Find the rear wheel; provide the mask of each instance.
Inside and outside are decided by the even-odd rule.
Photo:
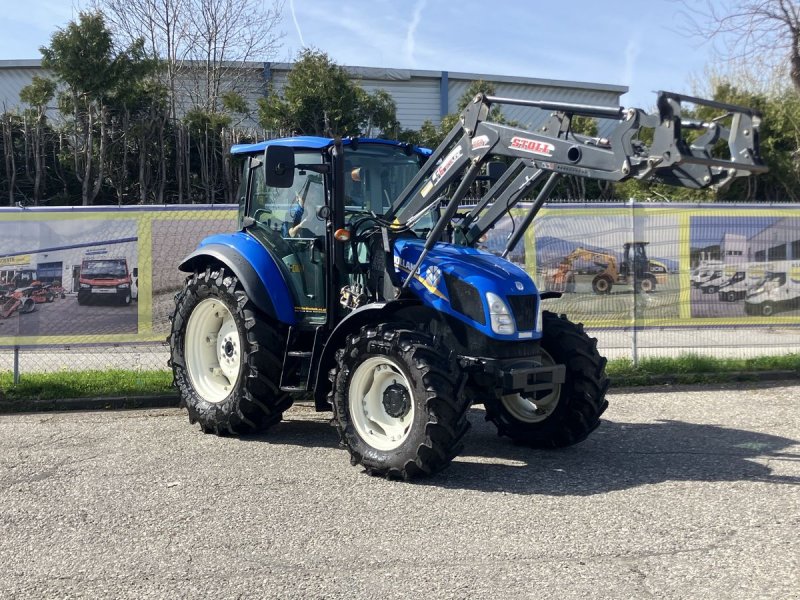
[[[184,289],[177,296],[170,338],[172,369],[182,404],[188,409],[190,423],[198,422],[205,433],[228,434],[247,434],[259,432],[280,421],[283,413],[291,404],[291,397],[277,387],[282,363],[273,351],[285,346],[285,338],[258,315],[237,279],[221,268],[194,274],[187,279]]]
[[[566,368],[565,382],[548,391],[531,394],[514,394],[491,398],[485,402],[486,418],[497,426],[499,434],[512,438],[515,442],[534,447],[551,448],[568,446],[584,440],[600,423],[600,417],[608,405],[605,395],[609,382],[604,370],[606,361],[597,351],[595,339],[588,336],[581,325],[570,322],[564,315],[558,316],[549,312],[543,312],[542,365],[564,364]]]
[[[350,453],[352,465],[362,465],[370,474],[402,479],[431,474],[444,469],[461,450],[463,437],[469,427],[466,418],[467,403],[460,393],[461,375],[453,357],[427,333],[403,329],[387,324],[363,327],[356,335],[348,336],[346,347],[337,353],[337,366],[331,372],[333,387],[329,395],[334,411],[334,420],[342,443]]]
[[[771,316],[775,313],[775,309],[773,304],[769,302],[766,302],[761,305],[760,314],[764,316]]]
[[[596,294],[607,294],[611,293],[613,285],[611,278],[607,276],[596,276],[592,282],[592,286],[593,290]]]

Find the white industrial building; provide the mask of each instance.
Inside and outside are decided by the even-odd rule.
[[[456,111],[459,100],[472,82],[481,80],[493,83],[497,96],[539,100],[561,101],[604,106],[620,106],[620,96],[629,90],[626,86],[472,73],[384,68],[344,67],[368,93],[382,88],[391,95],[397,106],[397,116],[402,128],[419,129],[426,119],[438,124],[443,116]],[[242,95],[254,110],[257,98],[264,96],[271,85],[274,90],[281,90],[292,67],[292,63],[257,63],[253,62],[232,71],[230,87]],[[48,76],[47,71],[41,67],[41,60],[0,60],[0,110],[7,111],[20,108],[19,92],[37,75]],[[546,119],[548,113],[539,109],[517,106],[503,107],[504,116],[519,123],[522,127],[531,128],[538,126]],[[179,88],[181,95],[180,105],[188,108],[194,84],[192,77],[185,77]],[[607,129],[601,125],[601,134]]]
[[[781,260],[800,260],[800,219],[788,217],[779,220],[772,225],[764,229],[748,240],[748,260],[758,262]]]

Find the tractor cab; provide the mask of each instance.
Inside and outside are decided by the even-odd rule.
[[[378,218],[390,208],[392,200],[418,172],[429,152],[396,142],[346,139],[338,147],[331,138],[300,137],[257,144],[234,146],[232,153],[244,158],[239,197],[239,226],[267,249],[273,257],[279,257],[278,267],[290,288],[297,326],[320,326],[330,322],[340,312],[350,312],[339,303],[342,288],[367,291],[370,267],[368,247],[375,240],[356,238],[355,226]],[[281,169],[279,178],[274,172]]]

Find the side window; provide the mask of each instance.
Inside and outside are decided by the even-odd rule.
[[[307,171],[296,171],[292,188],[271,188],[266,186],[264,172],[261,167],[252,171],[250,214],[261,226],[286,238],[316,237],[325,235],[325,221],[317,216],[318,209],[325,204],[325,188],[323,176]],[[320,153],[297,152],[295,158],[297,164],[313,164],[322,162]]]

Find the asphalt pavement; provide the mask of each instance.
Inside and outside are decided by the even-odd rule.
[[[0,420],[0,592],[3,598],[494,598],[776,598],[799,598],[800,591],[800,386],[761,386],[725,389],[670,388],[611,394],[602,426],[583,444],[555,452],[520,448],[497,436],[480,409],[472,409],[465,451],[446,472],[418,483],[392,482],[368,476],[350,464],[324,414],[306,405],[295,406],[267,435],[241,439],[203,435],[179,409],[3,415]]]

